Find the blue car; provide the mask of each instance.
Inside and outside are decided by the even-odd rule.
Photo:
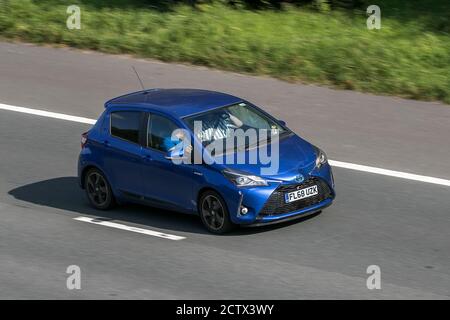
[[[301,138],[289,129],[283,121],[277,119],[246,100],[225,93],[193,89],[150,89],[121,96],[106,102],[104,111],[92,129],[82,135],[78,169],[79,184],[84,189],[91,204],[97,209],[106,210],[117,204],[135,202],[161,208],[199,215],[206,228],[212,233],[221,234],[227,232],[237,225],[257,226],[281,222],[305,216],[317,212],[331,204],[335,196],[333,175],[324,152]]]

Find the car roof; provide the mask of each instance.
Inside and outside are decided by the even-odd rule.
[[[213,91],[197,89],[148,89],[123,95],[110,100],[105,103],[105,108],[112,106],[126,106],[132,107],[134,106],[147,108],[150,110],[156,110],[171,114],[177,117],[182,117],[233,104],[242,102],[242,99],[228,94]]]

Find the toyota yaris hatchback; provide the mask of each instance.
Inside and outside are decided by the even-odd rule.
[[[204,90],[184,89],[151,89],[125,95],[106,102],[105,110],[91,130],[81,136],[82,149],[79,157],[78,172],[80,185],[86,192],[88,199],[95,208],[105,210],[117,203],[136,202],[152,206],[199,215],[206,228],[213,233],[225,233],[235,225],[264,225],[298,218],[318,211],[330,205],[335,197],[333,176],[324,152],[301,138],[287,128],[284,122],[276,119],[251,103],[232,95]],[[239,131],[243,139],[238,135],[232,136]],[[257,139],[251,138],[256,134]]]

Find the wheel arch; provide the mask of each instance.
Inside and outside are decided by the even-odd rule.
[[[97,166],[92,164],[88,164],[90,165],[87,165],[82,169],[80,177],[81,188],[84,189],[85,189],[85,180],[87,172],[92,169],[95,169],[101,172],[108,181],[108,182],[112,188],[110,181],[110,180],[103,170],[102,170]]]
[[[227,202],[225,199],[225,198],[221,193],[221,192],[214,188],[210,186],[207,186],[203,187],[198,191],[197,196],[196,203],[197,203],[196,207],[197,211],[196,209],[197,214],[199,214],[200,202],[201,196],[206,192],[210,191],[214,192],[220,196],[225,205],[228,212],[229,212],[229,210]]]

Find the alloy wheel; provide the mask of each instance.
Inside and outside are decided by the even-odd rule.
[[[109,197],[109,190],[106,182],[102,175],[94,171],[88,175],[87,180],[86,187],[88,195],[90,199],[96,206],[100,207],[104,206],[107,202]]]
[[[225,214],[224,209],[219,199],[212,195],[207,195],[203,200],[201,208],[201,212],[204,218],[204,220],[212,230],[220,230],[223,226],[225,222]]]

